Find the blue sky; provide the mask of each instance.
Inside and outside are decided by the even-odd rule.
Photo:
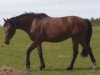
[[[0,24],[3,24],[3,18],[8,18],[16,16],[21,14],[25,12],[31,12],[42,13],[40,12],[48,14],[50,16],[54,17],[67,16],[74,15],[79,16],[85,18],[89,18],[93,17],[95,18],[100,17],[100,0],[0,0]]]

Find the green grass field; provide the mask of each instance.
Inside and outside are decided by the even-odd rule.
[[[44,75],[100,75],[100,27],[93,27],[93,34],[91,42],[91,46],[93,50],[94,55],[97,61],[98,70],[97,68],[97,70],[93,70],[92,67],[91,61],[89,57],[85,58],[83,58],[80,56],[80,52],[82,51],[80,46],[79,50],[79,54],[75,63],[74,68],[72,71],[67,71],[65,70],[66,68],[69,64],[71,60],[72,53],[73,49],[72,51],[72,46],[71,39],[69,39],[63,42],[57,43],[51,43],[45,42],[43,43],[43,47],[44,59],[46,64],[46,68],[42,71],[38,71],[38,66],[39,68],[40,63],[37,51],[36,48],[31,54],[31,63],[32,71],[31,71],[33,75],[41,75],[39,74]],[[19,69],[25,69],[26,55],[27,48],[29,47],[32,42],[29,38],[27,34],[24,32],[20,30],[17,30],[16,34],[15,35],[11,41],[10,45],[5,47],[0,47],[0,66],[7,66]],[[2,28],[0,28],[0,43],[2,43],[4,39],[4,34],[2,33],[4,33]]]

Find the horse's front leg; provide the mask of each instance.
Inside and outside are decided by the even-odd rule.
[[[35,42],[34,41],[28,49],[26,55],[27,55],[26,58],[26,69],[32,68],[30,66],[30,54],[34,48],[35,49],[37,47],[37,43]]]
[[[45,66],[45,65],[43,57],[42,49],[42,45],[40,43],[37,47],[38,53],[40,58],[40,62],[41,64],[39,68],[41,70],[46,67]]]

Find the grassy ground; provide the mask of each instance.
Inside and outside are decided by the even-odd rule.
[[[95,58],[96,58],[98,67],[99,67],[98,70],[94,70],[92,69],[92,65],[89,57],[85,58],[82,58],[80,55],[80,53],[78,56],[74,66],[74,70],[71,71],[67,71],[65,70],[66,68],[69,64],[71,60],[72,53],[73,49],[72,51],[72,46],[71,39],[69,39],[63,42],[57,43],[46,43],[48,42],[43,43],[43,47],[44,59],[46,64],[46,68],[42,71],[38,71],[39,64],[40,64],[39,59],[36,48],[31,54],[31,60],[32,74],[37,75],[66,75],[66,74],[71,75],[99,75],[100,73],[100,27],[93,27],[93,34],[91,43],[91,47],[92,47]],[[26,33],[22,31],[18,30],[17,31],[15,35],[11,41],[10,45],[6,47],[0,47],[0,66],[8,66],[19,69],[25,69],[25,67],[26,51],[29,46],[31,43],[31,41]],[[3,29],[1,27],[0,30],[0,43],[2,43],[4,39],[2,38],[4,37],[3,33]],[[79,49],[79,52],[81,52],[81,46]]]

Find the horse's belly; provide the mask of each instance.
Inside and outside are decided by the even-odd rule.
[[[47,37],[45,41],[52,42],[60,42],[65,40],[69,38],[70,36],[71,35],[64,34],[62,35],[51,37]]]

